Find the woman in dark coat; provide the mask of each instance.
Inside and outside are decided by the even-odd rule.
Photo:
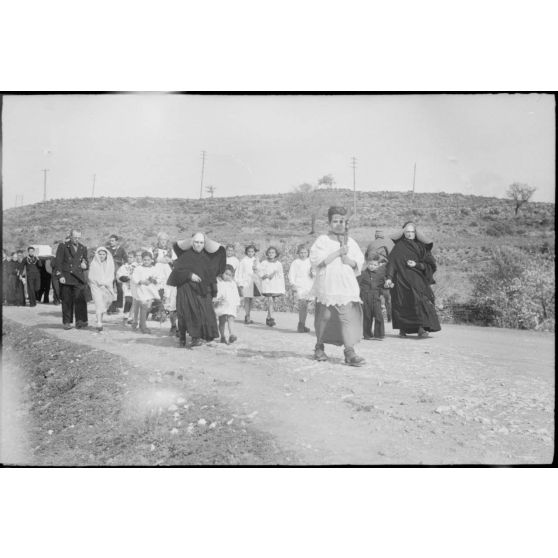
[[[435,332],[441,329],[435,307],[435,300],[433,292],[430,286],[435,283],[433,276],[436,270],[436,264],[431,252],[433,244],[425,239],[417,230],[413,222],[408,222],[403,227],[403,232],[392,237],[395,243],[394,247],[390,253],[386,271],[386,281],[385,286],[393,289],[391,296],[392,300],[392,309],[393,327],[400,330],[400,336],[405,337],[407,333],[418,333],[420,338],[428,337],[428,332]]]
[[[220,336],[212,300],[217,293],[217,276],[223,273],[226,265],[226,255],[225,248],[216,242],[206,238],[202,233],[196,233],[191,240],[175,242],[173,248],[177,256],[171,273],[167,282],[169,286],[177,286],[177,302],[176,300],[180,346],[186,347],[186,331],[192,338],[191,348],[202,344],[202,340],[210,341]]]

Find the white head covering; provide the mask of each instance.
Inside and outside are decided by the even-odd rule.
[[[108,249],[103,246],[96,249],[94,258],[90,265],[89,274],[89,280],[94,281],[100,284],[108,285],[112,286],[115,275],[114,263],[113,258]],[[102,262],[99,255],[101,251],[105,252],[107,255],[106,261]]]

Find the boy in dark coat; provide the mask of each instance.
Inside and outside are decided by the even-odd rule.
[[[360,290],[360,295],[363,302],[363,333],[364,339],[383,339],[385,335],[384,322],[380,297],[385,280],[387,259],[379,253],[369,254],[366,262],[365,267],[358,279]]]
[[[85,295],[85,289],[86,285],[85,272],[88,268],[87,248],[79,242],[82,233],[73,229],[70,234],[70,240],[59,245],[57,250],[53,268],[60,284],[60,294],[62,305],[62,316],[64,329],[71,329],[75,311],[76,329],[88,327],[87,318],[87,305]]]

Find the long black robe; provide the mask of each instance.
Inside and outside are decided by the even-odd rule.
[[[390,253],[385,275],[395,283],[391,293],[393,328],[402,330],[407,333],[417,333],[420,326],[427,331],[435,332],[441,329],[438,317],[435,308],[435,298],[430,285],[435,283],[433,275],[436,270],[436,264],[431,252],[432,244],[425,244],[416,240],[409,240],[403,237],[397,240],[393,249]],[[413,269],[407,266],[407,260],[413,260],[418,264]]]
[[[223,273],[226,263],[226,255],[225,248],[221,246],[215,253],[209,253],[204,250],[198,253],[191,248],[183,250],[174,242],[173,248],[177,256],[167,283],[169,285],[177,287],[177,299],[176,303],[179,333],[183,340],[187,331],[192,338],[201,338],[209,341],[219,336],[216,317],[212,301],[217,292],[217,275]],[[192,281],[192,274],[196,274],[201,278],[201,282]]]

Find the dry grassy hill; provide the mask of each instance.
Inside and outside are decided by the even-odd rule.
[[[240,256],[244,244],[251,240],[262,248],[272,243],[279,246],[285,266],[290,264],[297,244],[310,241],[326,228],[325,214],[329,205],[338,204],[352,208],[353,192],[345,189],[324,189],[305,197],[293,193],[194,200],[190,199],[134,198],[89,198],[61,199],[5,210],[3,214],[3,246],[9,250],[25,247],[30,243],[49,244],[65,236],[71,227],[79,226],[83,233],[83,241],[91,249],[106,242],[111,232],[122,236],[124,245],[131,249],[152,245],[159,231],[167,231],[172,238],[184,237],[199,229],[224,242],[236,244]],[[465,301],[470,291],[469,276],[481,269],[491,248],[504,245],[539,250],[544,244],[554,251],[555,204],[546,203],[527,203],[514,218],[511,200],[441,193],[412,195],[407,192],[357,192],[357,216],[351,219],[351,235],[364,247],[374,236],[374,230],[381,227],[387,234],[399,229],[406,220],[413,219],[434,241],[434,254],[439,264],[436,289],[439,299],[452,298]],[[313,212],[316,218],[314,235],[310,234]]]

